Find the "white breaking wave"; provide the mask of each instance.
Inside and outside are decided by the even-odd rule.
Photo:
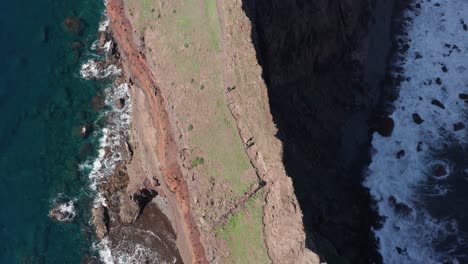
[[[116,164],[123,159],[119,150],[128,134],[128,130],[131,123],[131,109],[132,107],[130,97],[129,87],[127,83],[124,83],[117,86],[113,86],[105,90],[105,103],[110,109],[101,115],[109,120],[105,127],[101,130],[102,134],[99,143],[98,157],[92,161],[89,161],[84,164],[81,164],[81,169],[90,169],[89,178],[91,181],[91,188],[96,191],[99,183],[104,180],[112,174]],[[124,99],[125,103],[121,109],[114,107],[114,102],[121,99]],[[95,201],[105,206],[104,198],[98,192],[98,196]]]
[[[175,263],[177,259],[174,256],[171,262],[165,260],[156,252],[152,248],[148,247],[151,242],[156,240],[161,241],[161,240],[157,235],[150,231],[144,231],[136,229],[128,229],[130,230],[122,229],[122,237],[117,244],[113,244],[108,238],[105,238],[98,243],[93,244],[93,248],[99,253],[101,261],[106,264],[129,264],[152,263],[164,264]],[[141,241],[142,243],[135,243],[128,239],[129,233],[140,233],[145,239]]]
[[[108,28],[110,24],[110,21],[108,16],[107,11],[104,11],[103,15],[103,19],[100,21],[98,29],[99,32],[103,32],[107,31]],[[107,3],[107,1],[104,1],[105,6]]]
[[[50,217],[59,221],[63,222],[67,222],[71,221],[75,218],[76,214],[76,210],[74,204],[76,200],[76,199],[69,200],[65,198],[63,194],[59,193],[57,197],[52,200],[52,204],[53,204],[51,209],[49,212],[49,217]],[[68,201],[63,201],[66,200]]]
[[[81,66],[80,73],[81,76],[86,79],[101,79],[106,78],[112,76],[120,75],[121,74],[121,70],[116,66],[111,64],[104,68],[103,63],[102,63],[94,59],[90,59],[85,63]],[[111,42],[110,44],[109,42],[109,50],[110,48]]]
[[[381,229],[375,231],[379,244],[379,250],[385,263],[439,263],[450,260],[454,263],[458,263],[456,256],[451,256],[449,251],[440,253],[434,249],[433,242],[442,240],[450,235],[459,237],[458,243],[464,243],[458,234],[456,221],[452,219],[433,219],[425,209],[418,189],[424,188],[427,196],[442,196],[451,191],[444,183],[450,175],[451,164],[445,160],[434,160],[430,152],[443,148],[444,143],[466,144],[467,135],[466,129],[455,131],[454,124],[461,122],[466,125],[466,103],[458,97],[462,93],[468,93],[468,33],[464,28],[464,23],[468,23],[468,0],[448,0],[426,1],[420,0],[413,3],[414,11],[408,11],[405,16],[413,19],[412,24],[407,24],[408,37],[404,39],[409,45],[405,60],[395,65],[402,67],[406,80],[401,83],[398,98],[394,103],[395,110],[391,116],[396,123],[392,136],[387,138],[374,133],[372,143],[375,150],[364,184],[377,202],[378,213],[386,219]],[[441,164],[448,172],[440,177],[434,176],[433,167]],[[418,125],[413,119],[413,114],[418,114],[424,122]],[[396,159],[396,153],[404,149],[404,156]],[[436,100],[444,105],[438,106]]]

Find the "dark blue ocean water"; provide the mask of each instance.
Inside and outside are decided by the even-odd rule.
[[[84,80],[79,77],[79,68],[96,36],[98,24],[104,8],[101,0],[38,0],[32,1],[16,0],[2,2],[0,12],[0,263],[80,263],[85,255],[89,255],[93,237],[92,229],[89,225],[89,204],[93,195],[87,190],[88,178],[78,170],[78,165],[95,154],[94,138],[82,139],[78,130],[84,123],[96,120],[98,112],[92,108],[91,99],[102,90],[103,83]],[[48,211],[60,193],[62,198],[75,199],[77,215],[71,223],[60,223],[48,218]],[[85,25],[81,35],[67,31],[63,22],[67,16],[80,17]]]

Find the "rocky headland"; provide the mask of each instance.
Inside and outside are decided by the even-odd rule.
[[[130,135],[121,148],[123,159],[111,177],[100,186],[107,204],[93,209],[93,219],[98,239],[118,242],[123,236],[136,245],[141,242],[140,232],[166,230],[165,239],[170,246],[161,261],[173,261],[188,263],[304,263],[370,263],[379,261],[370,227],[376,223],[368,193],[361,185],[363,169],[369,158],[368,150],[372,131],[377,131],[383,135],[391,134],[393,123],[381,110],[383,82],[391,44],[390,33],[394,1],[255,1],[155,2],[150,4],[121,0],[107,0],[107,11],[110,21],[110,32],[100,40],[103,46],[109,37],[117,43],[111,50],[113,62],[124,69],[118,81],[129,86],[132,115]],[[152,242],[147,245],[150,250],[158,250],[162,246]],[[153,264],[155,256],[147,255],[145,261]],[[126,104],[125,100],[116,100],[116,107]]]

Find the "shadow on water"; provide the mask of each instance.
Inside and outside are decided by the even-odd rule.
[[[354,60],[351,55],[358,45],[357,41],[367,32],[367,24],[370,19],[370,7],[368,1],[319,1],[243,0],[243,9],[253,24],[252,37],[257,53],[257,59],[263,70],[263,77],[267,85],[271,111],[278,130],[277,137],[283,142],[284,162],[287,173],[293,180],[295,191],[301,207],[307,235],[307,246],[329,263],[370,263],[381,262],[370,227],[378,221],[371,209],[371,200],[367,191],[362,187],[363,173],[369,162],[369,152],[371,136],[368,120],[380,101],[379,85],[365,85],[363,80],[365,68],[362,61]],[[379,54],[385,59],[380,61],[383,73],[386,63],[386,55]]]

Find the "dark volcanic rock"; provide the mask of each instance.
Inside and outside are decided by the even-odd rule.
[[[375,130],[381,135],[385,137],[390,137],[392,134],[394,127],[394,122],[392,118],[388,117],[382,117],[378,122],[376,125],[376,129]]]
[[[453,130],[455,131],[459,131],[464,129],[465,128],[465,124],[462,122],[458,122],[454,124],[453,125]]]
[[[403,150],[401,150],[397,152],[396,157],[399,159],[405,156],[405,151]]]
[[[412,213],[412,208],[411,208],[407,205],[404,203],[402,203],[398,202],[394,196],[390,196],[388,200],[389,203],[392,208],[394,208],[395,212],[400,215],[403,216],[407,216]]]
[[[422,142],[418,142],[416,150],[417,150],[417,152],[423,151],[422,150],[423,143]]]
[[[415,113],[412,114],[412,118],[414,122],[414,123],[418,124],[418,125],[423,123],[424,121],[420,116],[419,114]]]
[[[441,164],[436,164],[438,165],[434,165],[432,169],[433,169],[433,172],[434,176],[439,177],[441,177],[447,175],[447,170],[445,166]]]
[[[431,101],[431,105],[432,104],[442,109],[445,109],[445,107],[441,102],[436,99],[434,99]]]

